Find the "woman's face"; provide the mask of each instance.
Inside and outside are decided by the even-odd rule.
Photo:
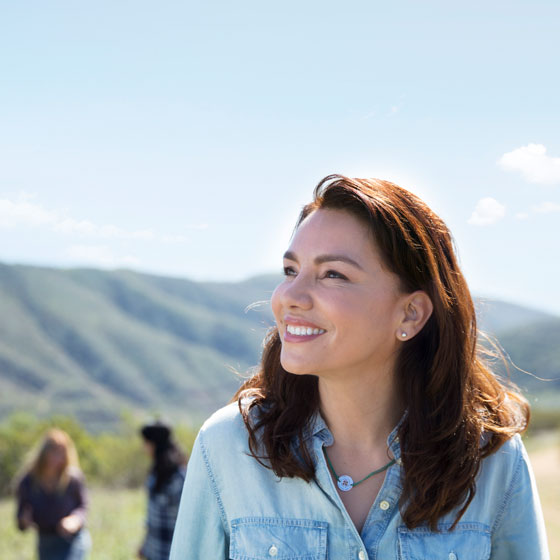
[[[384,268],[368,228],[348,212],[321,208],[306,218],[298,228],[284,257],[285,280],[274,291],[271,302],[282,343],[281,362],[286,371],[296,374],[314,374],[320,377],[338,376],[370,376],[375,372],[391,373],[399,344],[399,326],[405,315],[403,302],[405,295],[400,292],[398,277]]]
[[[147,440],[143,440],[143,445],[145,453],[151,458],[153,458],[155,454],[155,446],[153,442]]]
[[[46,457],[46,469],[50,472],[57,473],[61,472],[64,468],[67,460],[66,455],[66,451],[63,445],[53,445],[47,450]]]

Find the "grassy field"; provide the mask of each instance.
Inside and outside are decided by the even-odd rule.
[[[560,445],[558,433],[554,433],[544,440],[533,445],[529,443],[528,448],[536,478],[544,514],[551,556],[551,560],[560,560]]]
[[[91,492],[91,506],[89,518],[89,525],[93,541],[91,560],[131,560],[135,558],[135,554],[143,535],[145,499],[143,490],[111,490],[94,488]],[[560,445],[558,433],[546,437],[527,442],[541,497],[550,546],[552,560],[560,560]],[[14,515],[14,503],[10,500],[1,500],[0,505],[0,543],[2,560],[34,560],[35,536],[29,533],[19,533],[11,521]]]
[[[133,490],[114,490],[93,488],[91,492],[91,505],[88,524],[92,535],[93,544],[91,560],[133,560],[136,556],[136,552],[142,540],[145,510],[145,498],[143,489]],[[9,500],[1,500],[0,505],[0,557],[4,560],[35,560],[35,536],[31,532],[21,533],[16,530],[12,521],[14,517],[14,503]]]

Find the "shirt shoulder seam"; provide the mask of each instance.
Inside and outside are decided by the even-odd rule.
[[[519,442],[515,442],[516,444],[514,449],[517,456],[514,470],[511,481],[506,491],[492,528],[492,533],[493,535],[496,531],[503,518],[504,513],[508,505],[513,493],[514,487],[518,480],[521,471],[523,455],[519,447]]]
[[[227,517],[225,511],[218,487],[214,478],[208,455],[207,449],[203,441],[203,434],[201,430],[198,439],[201,449],[207,473],[214,496],[217,502],[220,513],[220,516],[223,528],[226,534],[228,533]]]

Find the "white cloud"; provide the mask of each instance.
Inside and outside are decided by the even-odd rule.
[[[518,148],[505,154],[498,160],[498,164],[507,171],[520,171],[528,182],[549,185],[560,183],[560,157],[551,157],[546,154],[546,147],[541,144],[531,144]]]
[[[55,232],[67,235],[78,235],[100,239],[151,240],[155,240],[167,243],[183,243],[188,241],[187,237],[181,235],[157,234],[152,229],[134,230],[126,230],[117,226],[109,224],[98,225],[88,220],[65,216],[58,212],[47,209],[40,205],[30,202],[28,195],[23,194],[16,200],[10,200],[6,198],[0,198],[0,228],[9,229],[20,227],[32,227],[47,228]],[[204,229],[207,225],[195,225],[192,229]]]
[[[67,234],[80,234],[88,236],[103,238],[134,239],[139,239],[150,240],[155,239],[156,236],[152,230],[127,231],[114,225],[97,225],[87,220],[77,220],[70,218],[58,220],[53,229],[56,231]]]
[[[531,206],[530,210],[518,213],[514,216],[519,220],[525,220],[532,216],[536,214],[549,214],[553,213],[560,212],[560,204],[553,202],[548,201],[539,204]]]
[[[161,237],[161,240],[165,243],[171,244],[188,242],[188,237],[181,235],[165,235]]]
[[[468,221],[469,224],[473,225],[482,226],[494,224],[505,216],[506,211],[505,207],[492,197],[486,197],[478,201],[474,211]]]
[[[95,266],[102,267],[131,266],[135,266],[140,263],[139,259],[133,255],[120,256],[116,255],[108,246],[100,245],[71,245],[66,251],[66,255],[82,263]]]
[[[533,212],[538,213],[544,214],[556,212],[560,212],[560,204],[552,202],[543,202],[542,204],[536,205],[532,207]]]
[[[7,229],[11,229],[21,225],[34,227],[54,224],[57,219],[57,215],[37,205],[29,202],[27,198],[22,196],[18,200],[14,201],[6,199],[0,199],[0,227]]]

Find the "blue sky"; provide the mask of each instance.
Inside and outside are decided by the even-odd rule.
[[[446,220],[455,237],[462,265],[473,292],[560,313],[558,286],[560,275],[560,79],[558,71],[560,4],[556,2],[471,2],[467,5],[447,2],[199,2],[97,2],[4,2],[0,10],[0,258],[1,262],[133,269],[202,280],[237,280],[261,273],[278,271],[295,217],[322,176],[333,173],[391,179],[421,196]]]

